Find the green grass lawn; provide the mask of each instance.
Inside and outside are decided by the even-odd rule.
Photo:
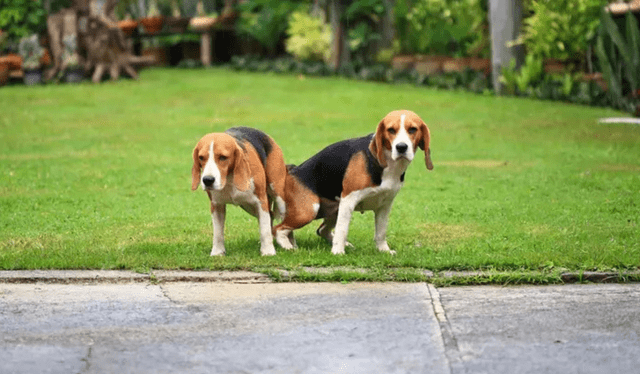
[[[506,271],[511,273],[638,269],[640,257],[640,127],[632,125],[600,125],[598,118],[623,115],[612,110],[516,98],[507,98],[331,78],[307,78],[235,72],[223,69],[193,70],[151,69],[142,71],[139,81],[121,80],[115,83],[31,87],[11,86],[0,88],[0,269],[251,269],[265,271],[306,267],[368,267],[368,279],[412,279],[413,269]],[[212,230],[206,193],[190,190],[191,150],[203,134],[242,124],[266,131],[282,146],[287,163],[300,163],[332,142],[373,132],[381,117],[395,109],[413,109],[431,128],[434,171],[426,171],[421,153],[410,167],[389,219],[388,241],[397,256],[378,253],[373,242],[373,213],[355,214],[348,237],[356,248],[348,248],[345,256],[332,256],[329,245],[315,235],[319,220],[296,232],[299,249],[289,252],[278,249],[276,257],[260,258],[257,220],[232,205],[227,209],[226,258],[209,258]]]

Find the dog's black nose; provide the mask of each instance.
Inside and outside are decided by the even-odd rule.
[[[215,177],[211,176],[204,176],[202,179],[203,184],[207,187],[211,187],[215,181]]]
[[[398,143],[396,146],[396,150],[400,153],[405,153],[407,151],[408,147],[408,145],[407,144],[403,142],[404,143]]]

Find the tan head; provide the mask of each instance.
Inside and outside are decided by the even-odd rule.
[[[369,148],[372,153],[378,160],[381,166],[386,167],[389,161],[395,161],[403,159],[412,161],[418,148],[424,150],[425,154],[425,162],[427,170],[432,170],[433,166],[430,155],[430,133],[428,127],[420,117],[412,111],[404,110],[390,112],[379,123]]]
[[[241,190],[247,190],[250,186],[250,169],[244,152],[233,137],[225,133],[214,133],[206,135],[198,142],[193,151],[192,183],[191,188],[195,191],[200,185],[203,190],[222,190],[227,184],[228,175],[233,175],[233,183],[235,187]]]

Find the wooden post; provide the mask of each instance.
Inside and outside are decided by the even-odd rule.
[[[491,39],[492,59],[492,76],[494,88],[497,94],[501,94],[503,89],[499,79],[503,68],[508,66],[511,60],[515,59],[517,68],[519,68],[523,60],[523,50],[522,46],[508,46],[508,44],[516,40],[520,33],[522,21],[522,0],[489,0],[489,18]]]
[[[203,66],[207,67],[211,66],[212,50],[213,29],[209,28],[201,34],[201,61]]]

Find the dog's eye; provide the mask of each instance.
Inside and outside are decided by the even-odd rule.
[[[205,161],[205,157],[203,156],[199,156],[199,160],[201,161]]]
[[[219,157],[220,162],[221,161],[225,161],[229,158],[227,156],[221,155]]]
[[[410,129],[409,127],[408,133],[411,134],[415,134],[417,132],[417,128],[415,127],[411,127]]]
[[[394,135],[396,134],[396,130],[392,128],[390,128],[387,130],[390,134]]]

